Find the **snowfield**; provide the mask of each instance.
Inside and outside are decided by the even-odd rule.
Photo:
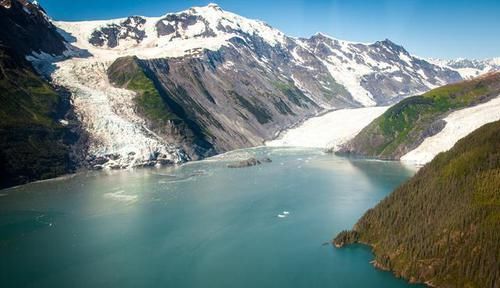
[[[297,127],[285,131],[278,139],[266,142],[266,146],[275,147],[301,147],[330,148],[337,149],[340,145],[345,143],[351,139],[373,120],[385,112],[390,106],[383,107],[371,107],[352,109],[342,109],[327,113],[323,115],[309,119]]]
[[[451,113],[445,118],[446,124],[445,128],[437,134],[431,137],[426,138],[422,144],[402,157],[400,161],[410,162],[418,165],[422,165],[431,161],[437,154],[451,149],[456,142],[467,135],[485,124],[500,120],[500,95],[494,99],[482,104],[469,108],[462,109]]]
[[[231,45],[228,40],[239,35],[232,33],[220,31],[219,26],[221,25],[227,28],[261,36],[269,45],[285,44],[285,35],[280,31],[273,28],[261,21],[248,19],[233,13],[222,10],[215,3],[202,7],[195,7],[176,13],[171,13],[158,17],[142,17],[146,22],[138,27],[146,33],[146,38],[139,43],[130,39],[120,39],[117,47],[113,48],[93,46],[88,40],[94,31],[113,24],[118,25],[124,22],[127,18],[98,21],[83,21],[77,22],[53,21],[57,27],[75,38],[76,42],[72,44],[82,49],[86,49],[98,58],[110,60],[125,56],[136,56],[142,59],[149,59],[173,57],[178,57],[195,54],[200,48],[215,51],[225,45]],[[165,24],[174,24],[165,19],[168,15],[185,14],[202,17],[215,34],[210,37],[196,36],[205,31],[205,27],[202,22],[185,27],[175,25],[177,31],[181,37],[173,39],[172,36],[158,36],[156,25],[160,20]]]

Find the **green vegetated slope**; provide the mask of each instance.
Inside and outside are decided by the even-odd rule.
[[[70,150],[68,143],[74,140],[68,130],[54,120],[65,108],[60,95],[48,84],[38,76],[28,64],[19,59],[7,48],[0,46],[0,173],[0,188],[24,183],[35,180],[55,177],[73,170],[73,165],[70,159]]]
[[[367,211],[351,231],[343,231],[333,240],[336,247],[357,242],[372,245],[377,266],[394,271],[398,275],[415,282],[427,282],[438,287],[500,287],[500,120],[483,126],[458,142],[451,150],[440,154],[431,162],[425,166],[412,178],[394,191],[374,208]]]
[[[137,93],[137,95],[134,99],[140,111],[139,112],[152,121],[158,121],[162,123],[169,120],[178,119],[176,115],[171,112],[162,99],[152,80],[148,78],[143,70],[139,65],[135,56],[126,57],[119,58],[108,68],[108,76],[111,82],[116,85],[133,91]]]
[[[67,49],[65,41],[50,22],[41,8],[30,1],[13,0],[5,5],[0,5],[0,60],[0,188],[21,184],[35,180],[51,178],[73,171],[75,167],[76,148],[71,145],[77,143],[79,133],[74,133],[70,130],[80,129],[76,121],[66,126],[60,124],[58,120],[71,115],[71,106],[69,100],[69,93],[59,88],[53,87],[36,73],[31,64],[26,60],[26,56],[34,52],[39,53],[43,52],[53,55],[60,55]]]
[[[397,159],[417,147],[426,138],[439,132],[446,125],[442,119],[448,112],[468,107],[487,101],[500,94],[500,71],[474,79],[444,86],[430,91],[422,95],[408,98],[396,104],[362,130],[357,136],[343,147],[340,152],[379,158],[384,159]]]

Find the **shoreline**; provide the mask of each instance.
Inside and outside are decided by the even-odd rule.
[[[430,280],[426,280],[422,282],[418,281],[413,277],[407,278],[402,275],[396,270],[390,269],[387,267],[379,263],[375,258],[376,254],[374,251],[374,246],[368,243],[362,242],[358,242],[347,244],[341,245],[335,244],[333,240],[332,242],[333,246],[337,249],[341,249],[351,245],[360,245],[365,246],[370,248],[373,256],[374,256],[374,259],[369,262],[375,269],[380,270],[385,272],[389,272],[394,276],[392,277],[403,279],[410,284],[415,284],[424,285],[427,287],[435,287]]]
[[[257,149],[283,150],[283,149],[292,151],[295,150],[304,151],[309,150],[327,154],[324,149],[313,147],[293,146],[273,147],[262,145],[258,146],[255,146],[244,148],[235,149],[205,158],[196,160],[192,160],[177,164],[173,164],[157,166],[139,166],[129,167],[125,169],[113,169],[109,168],[97,170],[95,169],[81,168],[74,172],[65,174],[51,178],[32,181],[26,183],[8,187],[0,188],[0,194],[4,194],[10,190],[17,190],[24,186],[33,184],[50,182],[63,181],[84,174],[104,174],[117,173],[138,170],[147,169],[151,170],[169,168],[179,168],[185,165],[190,165],[194,163],[205,162],[212,162],[216,161],[227,162],[235,161],[241,158],[230,159],[231,154],[237,154],[246,151],[250,152]],[[386,160],[374,158],[350,156],[344,155],[335,155],[338,157],[355,160],[360,160],[380,162],[397,162],[411,170],[417,170],[422,168],[399,160]],[[228,157],[228,159],[224,159],[224,157]],[[243,160],[245,157],[241,157]]]

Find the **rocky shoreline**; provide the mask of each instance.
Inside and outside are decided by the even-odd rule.
[[[376,256],[375,250],[373,245],[359,240],[359,233],[353,230],[348,231],[342,231],[336,236],[334,240],[332,240],[332,244],[334,247],[339,249],[352,244],[358,244],[368,246],[372,248],[372,253]],[[430,281],[418,281],[416,277],[412,276],[403,275],[402,273],[387,266],[374,259],[370,263],[377,269],[384,271],[390,272],[397,278],[401,278],[406,279],[409,283],[414,284],[424,284],[430,287],[434,287]]]

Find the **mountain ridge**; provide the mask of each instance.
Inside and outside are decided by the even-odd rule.
[[[500,57],[493,57],[495,58],[478,59],[474,59],[460,58],[448,60],[432,58],[429,59],[429,62],[434,63],[438,65],[448,67],[459,72],[464,79],[470,79],[490,72],[499,71],[500,69]]]
[[[224,10],[214,4],[206,6],[195,7],[175,13],[168,13],[158,17],[149,17],[135,16],[104,21],[64,22],[54,22],[62,29],[74,34],[80,45],[100,57],[108,57],[115,51],[144,59],[195,55],[202,49],[217,50],[224,46],[232,46],[230,39],[236,37],[245,41],[252,37],[258,37],[274,48],[281,46],[287,50],[300,50],[287,56],[298,65],[304,65],[302,55],[312,48],[307,46],[319,38],[324,42],[333,43],[322,48],[325,55],[320,56],[322,64],[304,64],[307,68],[312,69],[318,65],[328,67],[333,77],[355,97],[361,97],[363,106],[376,104],[373,97],[405,96],[447,83],[460,80],[458,73],[430,64],[405,52],[405,61],[397,63],[390,59],[378,68],[370,66],[374,62],[372,54],[352,59],[353,53],[365,53],[362,46],[377,46],[372,49],[381,49],[395,47],[391,41],[378,41],[369,45],[335,39],[322,33],[314,35],[307,39],[291,37],[261,21],[249,19]],[[370,78],[365,79],[367,90],[362,89],[361,77],[374,70],[378,70],[378,74],[401,78],[403,82],[416,79],[407,91],[397,91],[398,83],[384,78],[392,86],[397,86],[387,91],[381,92],[372,87],[376,81]],[[418,62],[414,69],[424,69],[423,72],[409,72],[413,61]],[[350,69],[335,70],[339,63],[351,65]],[[383,69],[403,72],[399,76],[385,73]],[[436,78],[430,73],[427,67],[436,71],[444,71]],[[360,71],[343,80],[342,75],[352,73],[357,66]],[[337,43],[346,48],[338,50]],[[112,43],[110,48],[108,41]]]

